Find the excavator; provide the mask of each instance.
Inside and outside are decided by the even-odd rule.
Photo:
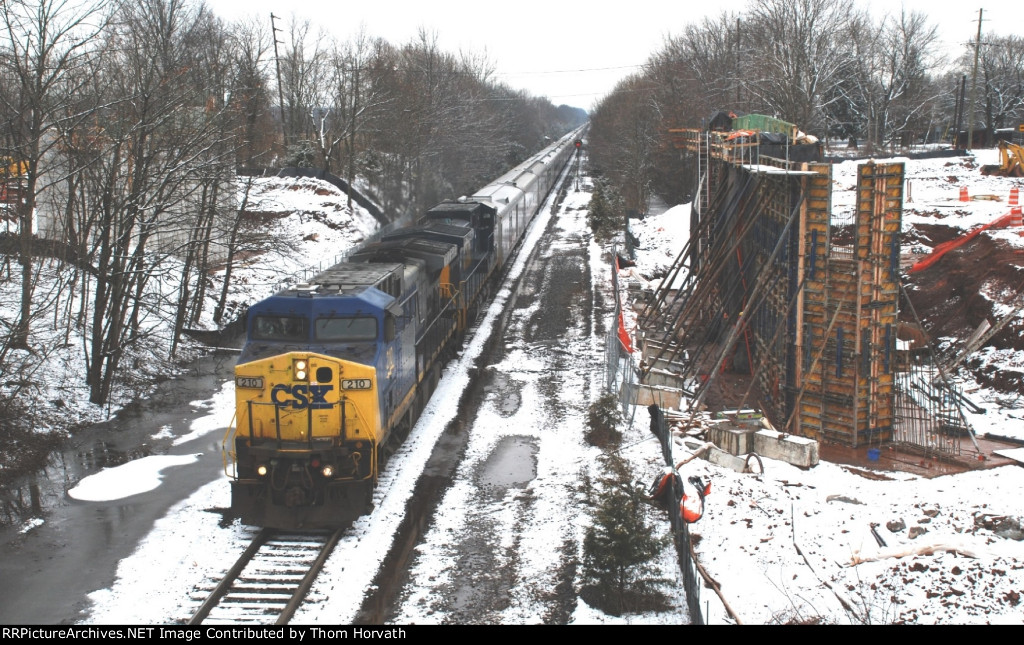
[[[1000,164],[994,165],[985,165],[981,167],[981,174],[986,175],[1013,177],[1024,177],[1024,146],[1004,141],[999,141],[998,145],[1000,156]]]

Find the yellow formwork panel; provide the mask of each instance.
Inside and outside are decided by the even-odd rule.
[[[894,416],[894,393],[891,356],[889,372],[881,364],[884,359],[887,325],[892,343],[898,315],[898,274],[890,269],[893,245],[897,244],[902,214],[903,164],[867,163],[858,168],[856,218],[851,231],[854,238],[851,245],[837,249],[827,246],[820,278],[808,282],[804,291],[803,322],[808,331],[802,351],[819,358],[815,369],[804,372],[799,405],[800,432],[810,436],[824,436],[855,446],[867,437],[889,437]],[[815,213],[808,221],[807,234],[816,229],[819,240],[827,234],[828,214]],[[842,371],[835,375],[838,329],[843,331]]]

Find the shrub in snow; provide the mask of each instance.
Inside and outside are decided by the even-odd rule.
[[[587,530],[584,540],[583,585],[580,591],[581,598],[592,606],[612,615],[662,610],[667,606],[667,599],[660,588],[668,581],[660,576],[656,561],[667,545],[669,537],[665,535],[658,537],[647,516],[648,508],[640,491],[631,485],[628,468],[622,457],[612,455],[604,458],[608,475],[601,479],[600,501],[594,512],[593,525]]]
[[[595,182],[592,196],[589,203],[587,221],[598,243],[606,243],[610,241],[623,230],[625,222],[621,198],[616,191],[600,182]]]
[[[612,394],[606,394],[592,403],[588,411],[588,429],[586,436],[588,443],[597,447],[604,447],[610,445],[618,445],[622,437],[618,427],[622,420],[622,416],[616,396]]]

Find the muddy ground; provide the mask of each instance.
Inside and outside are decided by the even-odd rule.
[[[983,233],[961,247],[949,252],[930,268],[905,276],[905,287],[913,308],[901,303],[901,320],[909,324],[918,325],[914,312],[918,315],[920,325],[933,345],[942,349],[944,339],[955,339],[959,347],[985,319],[996,325],[1007,313],[994,309],[1012,304],[1014,295],[1024,290],[1024,250]],[[1000,365],[988,364],[976,357],[966,361],[965,366],[981,385],[1006,393],[1024,393],[1024,366]],[[961,229],[940,225],[919,225],[903,237],[905,244],[921,243],[926,249],[962,235]],[[1024,320],[1017,316],[986,344],[998,350],[1024,351]]]

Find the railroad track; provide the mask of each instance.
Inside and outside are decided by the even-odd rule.
[[[219,582],[198,590],[207,592],[208,596],[187,624],[287,624],[305,597],[317,575],[342,534],[343,528],[333,532],[286,533],[263,528],[254,538],[243,554]]]

